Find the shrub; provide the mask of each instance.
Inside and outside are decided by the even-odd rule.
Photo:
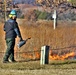
[[[35,10],[35,14],[36,20],[43,19],[41,20],[45,19],[43,20],[48,20],[52,19],[52,13],[49,13],[45,11],[44,12],[37,10]]]
[[[46,19],[47,17],[47,12],[41,12],[39,16],[38,15],[38,19]]]

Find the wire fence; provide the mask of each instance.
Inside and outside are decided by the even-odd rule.
[[[51,52],[52,50],[54,54],[54,52],[57,53],[58,55],[67,54],[65,53],[75,52],[76,54],[76,46],[68,46],[70,47],[59,48],[55,49],[51,49]]]
[[[49,57],[52,56],[50,57],[54,57],[55,54],[55,58],[57,56],[61,56],[59,57],[64,56],[65,56],[65,59],[68,59],[68,58],[73,57],[71,58],[76,59],[76,46],[72,46],[63,48],[55,49],[50,49],[49,52]],[[17,51],[19,52],[14,52],[15,58],[16,60],[21,61],[25,61],[36,60],[40,60],[41,54],[41,50],[36,50],[38,51],[28,51],[24,52],[26,51],[21,52]],[[5,53],[6,52],[0,52],[0,58],[1,56],[0,60],[2,60]],[[67,58],[66,57],[67,54],[68,54]],[[51,58],[50,60],[52,60]],[[58,61],[58,58],[57,59]]]
[[[40,58],[40,50],[38,51],[33,51],[21,52],[14,52],[15,59],[20,61],[21,60],[26,60],[24,61],[33,60],[39,60]],[[1,56],[0,60],[4,60],[3,59],[5,52],[0,52],[0,58]]]

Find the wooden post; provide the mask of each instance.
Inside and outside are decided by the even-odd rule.
[[[50,63],[49,62],[49,46],[42,46],[41,49],[41,55],[40,64],[42,65]]]
[[[4,9],[5,15],[4,13],[5,21],[7,20],[6,13],[6,0],[4,0]]]

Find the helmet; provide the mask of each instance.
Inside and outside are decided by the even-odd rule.
[[[18,15],[17,14],[16,10],[12,10],[10,13],[10,14],[14,15]]]
[[[17,13],[16,10],[12,10],[9,15],[9,19],[10,18],[14,16],[17,17]]]

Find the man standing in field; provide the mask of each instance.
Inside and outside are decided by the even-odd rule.
[[[9,58],[11,62],[15,62],[14,55],[14,50],[15,42],[15,38],[18,36],[20,39],[21,42],[23,40],[18,26],[18,23],[16,22],[17,14],[16,10],[12,10],[9,15],[9,20],[6,21],[4,25],[5,37],[7,48],[3,59],[3,63],[5,63],[9,62]]]

